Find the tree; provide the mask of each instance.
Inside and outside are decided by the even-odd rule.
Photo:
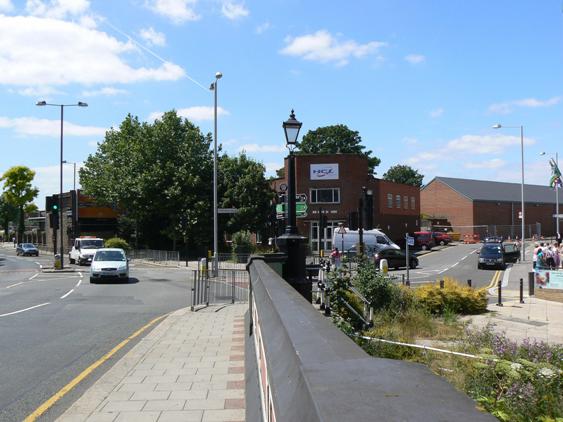
[[[266,228],[271,210],[271,202],[275,194],[265,177],[265,166],[249,158],[243,153],[236,157],[230,157],[225,154],[219,159],[218,190],[220,198],[220,206],[227,208],[233,207],[238,209],[237,214],[232,214],[224,224],[225,231],[231,234],[240,231],[260,232]]]
[[[24,166],[16,166],[7,170],[0,179],[4,181],[4,195],[5,201],[17,208],[18,212],[18,223],[17,225],[18,241],[22,241],[25,228],[24,217],[26,209],[38,195],[38,188],[32,187],[31,183],[35,175],[34,171]]]
[[[362,139],[358,132],[350,129],[344,124],[320,127],[313,131],[309,131],[298,144],[299,149],[299,153],[316,154],[353,153],[366,156],[370,173],[373,173],[374,169],[380,164],[380,159],[372,155],[372,150],[364,151],[366,147],[362,143]]]
[[[5,234],[5,239],[7,239],[9,235],[9,222],[17,222],[18,213],[18,209],[13,205],[7,201],[4,195],[0,195],[0,228],[2,228]]]
[[[421,187],[424,176],[414,169],[407,165],[396,165],[389,168],[385,174],[383,175],[383,179],[393,182],[398,183]]]

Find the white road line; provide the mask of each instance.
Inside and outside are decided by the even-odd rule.
[[[454,267],[459,264],[459,261],[455,263],[450,267],[450,269]]]
[[[50,304],[48,301],[47,303],[45,303],[37,305],[24,309],[16,311],[9,313],[4,314],[0,314],[0,317],[3,317],[12,315],[16,314],[30,310]]]
[[[33,280],[35,278],[40,274],[38,273],[36,273],[36,274],[29,278],[29,280]]]
[[[84,273],[80,272],[79,273],[80,278],[83,278],[83,274]]]
[[[75,286],[76,289],[80,284],[81,284],[82,280],[83,279],[80,279]]]
[[[69,295],[75,290],[73,289],[72,289],[64,295],[60,297],[60,299],[64,299],[65,298]]]
[[[42,269],[42,264],[38,262],[35,262],[35,264],[39,265]]]
[[[7,289],[13,287],[17,286],[18,285],[24,284],[24,282],[20,282],[7,286],[6,287]]]

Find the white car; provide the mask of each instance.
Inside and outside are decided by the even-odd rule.
[[[91,262],[90,273],[90,283],[95,283],[99,281],[111,279],[116,280],[129,281],[129,263],[124,250],[119,248],[101,248],[96,251]]]

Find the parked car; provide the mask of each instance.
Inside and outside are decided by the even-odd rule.
[[[124,250],[119,248],[101,248],[96,251],[92,260],[90,271],[90,283],[95,283],[107,279],[121,280],[127,282],[129,281],[129,261],[127,258]]]
[[[384,248],[388,248],[390,246],[384,245],[386,246],[378,245],[368,245],[364,244],[364,251],[365,255],[369,258],[371,258],[379,251]],[[345,256],[350,259],[356,257],[358,254],[359,245],[357,244],[356,244],[346,251],[345,252]]]
[[[484,243],[479,253],[478,262],[478,269],[489,268],[491,267],[504,269],[506,268],[506,264],[503,245],[500,243]]]
[[[339,227],[333,230],[333,235],[332,244],[340,249],[338,250],[346,251],[353,247],[354,245],[359,244],[359,230],[351,230],[347,228],[343,228],[342,234]],[[375,229],[363,231],[363,241],[365,245],[376,247],[392,247],[397,249],[401,248],[396,244],[382,231]]]
[[[17,256],[21,255],[26,256],[39,256],[39,250],[33,244],[29,243],[22,243],[17,245],[16,250],[16,254]]]
[[[414,232],[415,244],[415,248],[425,250],[430,249],[436,245],[436,244],[432,235],[432,232],[428,231],[421,231],[419,232]]]
[[[100,238],[96,238],[95,236],[82,236],[76,239],[75,239],[71,250],[69,253],[69,262],[72,264],[78,263],[78,265],[83,265],[91,262],[94,255],[97,249],[103,248],[104,244],[104,240]]]
[[[384,248],[377,252],[373,257],[373,261],[378,269],[380,264],[381,259],[386,259],[389,268],[393,268],[397,269],[401,267],[406,267],[406,252],[402,250],[398,250],[393,248]],[[417,257],[409,254],[409,268],[414,269],[420,264]]]
[[[447,233],[443,232],[432,232],[432,236],[436,244],[442,245],[446,245],[450,243],[452,239],[451,238]]]

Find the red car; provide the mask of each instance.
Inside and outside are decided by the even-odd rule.
[[[451,242],[451,238],[447,233],[443,232],[432,232],[432,237],[433,237],[436,244],[442,245],[446,245]]]
[[[414,232],[415,243],[415,247],[424,250],[430,249],[436,245],[436,243],[432,235],[432,232],[428,231],[421,231],[419,232]]]

